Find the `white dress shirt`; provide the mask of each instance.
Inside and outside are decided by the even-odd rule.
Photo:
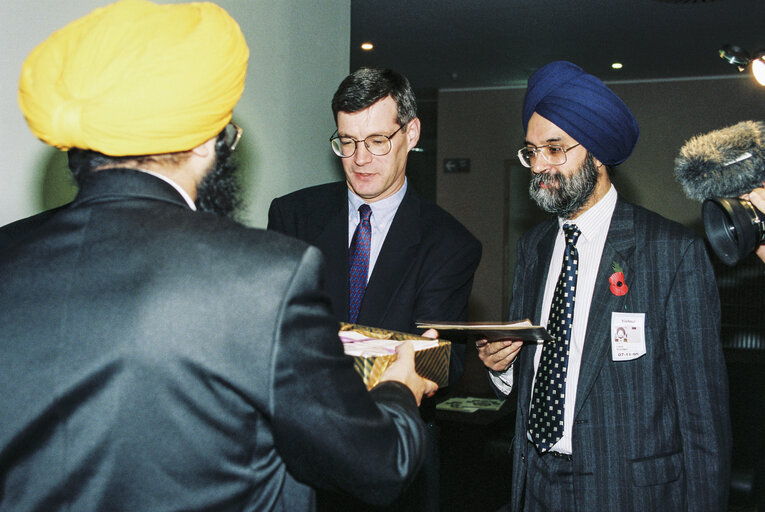
[[[571,436],[578,380],[591,302],[601,258],[618,194],[612,184],[607,194],[594,205],[574,220],[559,219],[559,227],[548,271],[541,312],[540,325],[546,326],[553,295],[560,274],[565,246],[565,238],[562,226],[566,224],[575,224],[581,232],[576,244],[579,260],[577,275],[577,285],[573,324],[569,346],[568,367],[567,371],[564,410],[564,430],[562,438],[550,450],[570,454],[572,449]],[[512,389],[512,367],[504,372],[490,372],[490,377],[500,390],[508,394]],[[523,350],[535,349],[534,365],[536,374],[542,351],[542,344],[524,346]]]
[[[371,275],[385,239],[398,209],[405,195],[407,188],[407,183],[406,179],[400,190],[388,197],[372,203],[367,203],[371,208],[371,214],[370,218],[371,232],[370,257],[367,280]],[[359,207],[365,203],[364,199],[356,195],[349,187],[348,192],[348,246],[350,247],[355,230],[359,222]]]

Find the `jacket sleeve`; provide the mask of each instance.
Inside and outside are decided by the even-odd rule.
[[[314,248],[308,248],[292,279],[275,327],[272,367],[272,388],[269,405],[276,447],[293,476],[311,486],[346,492],[372,504],[380,505],[390,502],[406,487],[423,460],[424,429],[414,397],[404,384],[385,382],[368,393],[353,367],[351,358],[345,355],[338,337],[338,323],[331,317],[328,300],[317,290],[322,268],[320,252]]]
[[[727,375],[720,340],[720,311],[719,296],[710,262],[702,241],[696,238],[689,246],[678,268],[670,290],[667,302],[667,344],[682,440],[685,473],[687,478],[686,491],[687,511],[703,510],[727,510],[730,467],[731,433],[729,412]]]

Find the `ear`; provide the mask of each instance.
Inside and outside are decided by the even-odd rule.
[[[609,173],[608,167],[595,157],[591,154],[593,159],[593,163],[597,171],[598,177],[598,182],[602,182],[604,186],[610,186],[611,182],[611,177]]]
[[[409,125],[406,132],[407,142],[407,151],[412,150],[417,144],[419,140],[421,127],[421,121],[416,117],[409,121]]]
[[[216,136],[189,150],[192,154],[204,158],[206,158],[209,154],[214,153],[215,147],[215,143],[218,137]]]
[[[610,177],[608,167],[599,160],[593,155],[590,153],[593,159],[593,163],[595,166],[599,175],[601,175],[605,178],[610,182]]]

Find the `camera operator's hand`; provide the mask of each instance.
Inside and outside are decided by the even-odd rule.
[[[765,215],[765,188],[760,187],[753,190],[750,193],[742,195],[741,198],[748,200],[761,212]],[[761,260],[765,263],[765,244],[761,244],[757,249],[756,253]],[[765,185],[764,181],[763,185]]]

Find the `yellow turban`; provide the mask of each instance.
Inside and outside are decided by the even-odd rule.
[[[158,154],[189,150],[218,134],[230,120],[233,109],[243,92],[249,51],[239,26],[222,8],[210,3],[197,3],[158,5],[145,0],[122,0],[99,9],[59,30],[32,51],[23,65],[19,88],[19,103],[33,133],[43,141],[64,150],[72,148],[89,149],[113,156]]]

